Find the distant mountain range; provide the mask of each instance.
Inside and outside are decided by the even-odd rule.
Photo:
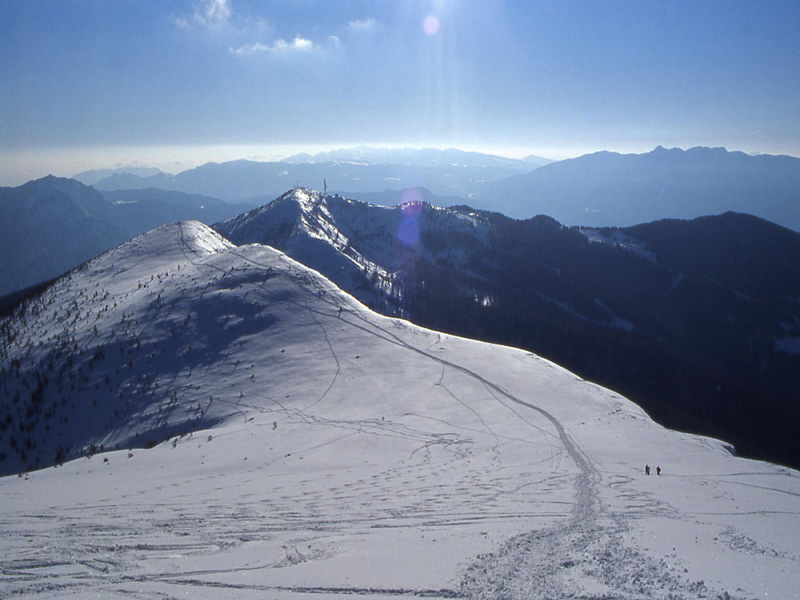
[[[102,180],[111,177],[116,174],[121,175],[126,174],[141,177],[149,177],[163,173],[160,169],[153,167],[149,167],[127,166],[127,167],[95,169],[84,171],[76,174],[70,177],[86,185],[93,185]]]
[[[173,175],[162,173],[144,177],[128,173],[116,173],[95,183],[98,190],[114,190],[152,187],[208,195],[226,200],[235,200],[262,197],[274,198],[295,185],[307,186],[322,189],[326,182],[329,191],[342,193],[377,192],[423,186],[438,195],[466,197],[487,182],[530,171],[547,160],[520,160],[460,150],[388,150],[362,148],[311,155],[297,155],[280,162],[262,162],[239,160],[222,163],[210,163]]]
[[[567,225],[624,227],[665,218],[687,219],[733,211],[757,216],[795,230],[800,230],[800,159],[786,156],[750,155],[718,148],[667,149],[660,147],[646,154],[594,153],[556,163],[536,156],[520,160],[457,150],[356,148],[315,154],[299,154],[278,162],[233,161],[224,163],[211,163],[173,175],[160,172],[146,177],[131,173],[116,173],[95,183],[98,190],[158,188],[205,195],[228,200],[247,199],[264,203],[297,185],[334,192],[375,202],[381,193],[389,199],[410,188],[424,188],[445,200],[438,205],[463,204],[521,219],[546,214]]]
[[[233,204],[213,198],[157,189],[125,190],[101,193],[75,180],[50,176],[13,188],[0,188],[0,297],[53,278],[139,234],[166,223],[190,218],[212,223],[254,207],[249,203]]]
[[[260,243],[271,245],[320,272],[370,306],[390,315],[404,316],[421,325],[456,334],[529,349],[634,399],[665,425],[717,436],[733,442],[742,453],[799,466],[800,454],[795,433],[800,424],[800,411],[792,399],[800,385],[800,355],[792,350],[800,339],[800,234],[754,217],[733,213],[689,221],[665,220],[637,227],[608,229],[567,228],[547,216],[521,221],[468,208],[443,209],[413,200],[393,209],[301,189],[289,192],[269,205],[217,224],[214,229],[236,244]]]
[[[362,146],[357,148],[342,149],[314,154],[302,153],[285,158],[281,161],[294,164],[307,163],[322,163],[339,161],[372,164],[386,164],[409,165],[428,168],[458,166],[482,169],[487,167],[520,171],[525,171],[554,162],[549,159],[533,155],[528,156],[521,160],[494,155],[457,149],[447,149],[379,148]]]
[[[692,218],[732,211],[752,214],[798,231],[800,227],[800,159],[788,156],[750,155],[718,148],[697,147],[687,150],[658,148],[646,154],[624,154],[601,152],[546,165],[528,173],[514,175],[500,181],[489,182],[470,199],[470,205],[496,211],[515,218],[526,218],[540,214],[546,214],[567,225],[604,226],[627,226],[665,218]]]

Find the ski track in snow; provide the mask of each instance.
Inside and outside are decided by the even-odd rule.
[[[290,436],[292,426],[317,425],[330,433],[307,447],[293,446],[292,454],[267,456],[249,462],[234,473],[196,471],[187,486],[157,477],[137,488],[125,488],[109,469],[108,481],[124,491],[101,490],[93,501],[74,504],[56,511],[1,512],[0,527],[7,552],[0,560],[0,597],[217,598],[323,598],[349,596],[380,599],[407,597],[499,599],[677,599],[735,597],[680,572],[680,560],[657,559],[633,545],[628,535],[637,516],[685,519],[678,510],[635,486],[632,477],[603,471],[557,416],[537,405],[535,400],[504,388],[480,369],[443,358],[437,351],[442,335],[420,336],[424,348],[411,343],[412,336],[393,331],[406,325],[353,309],[315,278],[282,253],[278,258],[305,301],[276,296],[263,281],[246,282],[275,303],[290,302],[307,313],[320,332],[330,357],[331,373],[320,394],[298,407],[269,396],[268,403],[217,398],[257,433],[271,431],[282,418],[278,435]],[[373,418],[336,419],[322,416],[321,408],[337,402],[334,391],[340,387],[345,357],[338,355],[334,329],[345,325],[441,367],[436,386],[476,419],[474,429],[431,415],[406,415],[443,424],[438,434],[403,422]],[[410,582],[349,585],[314,584],[309,576],[326,561],[336,562],[342,544],[369,551],[371,538],[392,532],[391,542],[413,545],[424,536],[440,538],[444,554],[456,528],[478,537],[501,522],[512,535],[482,544],[490,551],[463,562],[459,577],[443,588]],[[341,476],[322,469],[294,471],[289,462],[317,455],[366,433],[377,439],[388,437],[410,442],[410,452],[393,462],[368,464]],[[496,460],[510,441],[546,449],[529,468],[548,463],[553,469],[528,478],[515,478],[516,473],[462,468],[472,458],[470,434],[489,436],[489,452]],[[458,391],[460,378],[470,378],[530,432],[530,439],[512,439],[496,428]],[[720,542],[738,553],[797,561],[798,557],[768,548],[731,525],[720,532]],[[202,457],[203,448],[226,441],[227,429],[189,436],[178,445]],[[196,270],[211,269],[225,277],[229,275],[187,243],[181,224],[181,251]],[[796,492],[732,480],[728,483],[796,497]],[[233,248],[229,253],[269,273],[272,268]],[[99,456],[72,466],[79,470],[107,468]],[[265,583],[264,573],[279,573],[301,568],[299,577],[275,577],[274,583]],[[625,511],[604,502],[604,489],[624,504]],[[126,460],[123,452],[111,454],[111,464]],[[571,486],[567,504],[558,493]],[[282,552],[273,551],[279,539]]]

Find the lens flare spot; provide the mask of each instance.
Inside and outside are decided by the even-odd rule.
[[[423,209],[424,203],[423,197],[420,191],[414,188],[403,191],[402,201],[400,208],[404,217],[416,219],[419,216]]]
[[[419,225],[418,221],[414,219],[403,219],[399,225],[397,235],[400,242],[406,246],[414,247],[418,244],[420,236]]]
[[[439,31],[440,25],[438,18],[434,15],[428,15],[423,21],[423,30],[425,34],[431,36],[435,35]]]
[[[424,208],[424,203],[421,198],[421,194],[416,190],[406,190],[403,195],[403,202],[400,206],[402,218],[398,228],[397,237],[406,246],[415,246],[419,243],[420,233],[419,223],[418,219]]]

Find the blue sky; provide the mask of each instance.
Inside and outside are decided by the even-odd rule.
[[[656,146],[721,146],[749,152],[800,154],[800,3],[792,0],[658,2],[654,1],[451,0],[1,0],[0,11],[0,184],[13,185],[48,172],[69,175],[84,168],[139,163],[175,170],[204,161],[243,157],[267,160],[290,152],[360,145],[459,147],[517,156],[533,153],[558,159],[603,149],[627,152],[647,151]]]

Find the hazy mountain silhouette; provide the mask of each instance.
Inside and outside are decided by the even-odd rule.
[[[169,222],[191,218],[212,223],[251,208],[253,204],[233,204],[212,198],[154,189],[116,191],[101,193],[72,179],[49,176],[14,188],[0,188],[0,297],[53,278],[114,247],[129,238]]]
[[[13,188],[0,188],[0,295],[4,295],[33,285],[52,278],[111,248],[130,237],[116,218],[113,206],[95,190],[73,180],[50,176]]]
[[[313,163],[341,161],[358,162],[372,164],[387,164],[410,165],[422,167],[447,167],[455,165],[482,169],[487,168],[508,169],[523,172],[527,172],[534,168],[553,162],[549,159],[533,155],[528,156],[521,160],[483,153],[467,151],[453,148],[444,150],[428,148],[419,149],[407,148],[381,148],[362,146],[353,148],[341,149],[313,154],[302,153],[285,158],[282,162],[293,163]]]
[[[547,214],[568,225],[606,226],[626,226],[666,218],[691,218],[731,211],[753,214],[792,229],[800,231],[800,159],[787,156],[749,155],[718,148],[667,149],[659,147],[646,154],[624,154],[600,152],[547,165],[531,172],[488,183],[470,201],[478,207],[498,211],[515,218],[526,218],[539,214]]]
[[[328,190],[334,192],[378,192],[389,189],[394,190],[421,186],[430,189],[434,194],[449,196],[467,196],[487,182],[503,178],[513,174],[532,170],[536,166],[524,161],[456,150],[387,150],[377,154],[370,152],[370,160],[381,158],[392,159],[399,162],[370,162],[360,157],[358,150],[329,153],[336,159],[324,155],[301,155],[294,158],[305,162],[292,162],[292,158],[279,162],[262,162],[239,160],[221,163],[210,163],[173,175],[160,174],[152,177],[138,177],[127,174],[116,174],[95,184],[98,190],[110,190],[154,187],[181,191],[192,194],[203,194],[228,200],[268,196],[274,198],[295,185],[322,188],[327,182]]]
[[[81,172],[70,177],[86,185],[92,185],[104,179],[117,175],[122,175],[126,174],[141,177],[149,177],[163,173],[157,168],[151,167],[126,166],[128,167],[93,169]]]

